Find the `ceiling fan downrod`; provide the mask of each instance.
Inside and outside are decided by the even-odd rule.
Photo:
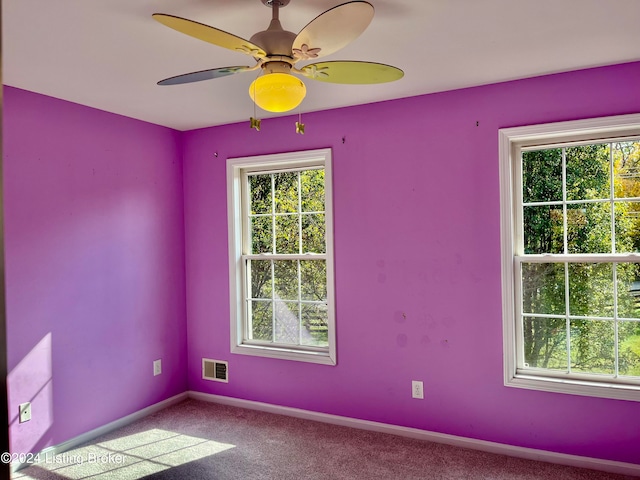
[[[272,61],[287,62],[289,69],[292,63],[291,50],[291,46],[296,38],[296,34],[292,32],[284,30],[279,19],[279,8],[287,5],[290,0],[260,0],[263,4],[272,8],[272,18],[267,30],[256,33],[250,39],[251,42],[263,48],[269,56],[263,61],[263,65]]]

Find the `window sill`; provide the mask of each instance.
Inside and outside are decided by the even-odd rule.
[[[592,382],[581,380],[548,377],[518,373],[505,379],[505,386],[534,390],[577,395],[613,399],[633,401],[640,401],[640,385],[636,385],[600,382]]]
[[[231,347],[231,353],[236,354],[255,356],[312,363],[335,366],[336,364],[335,355],[330,352],[303,351],[297,350],[289,350],[278,347],[274,347],[251,345],[236,345]]]

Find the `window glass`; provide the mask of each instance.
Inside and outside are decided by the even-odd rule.
[[[335,364],[333,288],[330,227],[331,217],[328,177],[327,173],[330,169],[330,153],[325,150],[272,156],[266,162],[261,156],[250,159],[231,159],[228,163],[230,204],[234,207],[229,216],[233,239],[230,245],[230,265],[232,273],[232,295],[235,307],[232,312],[233,352],[331,364]],[[302,162],[301,158],[314,158]]]
[[[615,118],[594,122],[570,122],[531,127],[518,127],[501,131],[501,140],[508,139],[509,148],[501,148],[501,170],[502,201],[510,202],[513,214],[501,217],[503,228],[507,227],[510,236],[503,238],[504,298],[503,302],[505,338],[513,340],[513,344],[505,343],[505,384],[547,390],[629,399],[640,390],[640,116],[620,117],[622,123],[633,117],[633,127],[626,127],[635,134],[621,139]],[[581,124],[596,140],[588,142],[580,129]],[[595,123],[602,123],[602,130],[594,134]],[[610,388],[619,384],[621,389]]]

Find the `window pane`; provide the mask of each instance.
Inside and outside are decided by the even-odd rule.
[[[567,200],[605,199],[610,198],[610,175],[608,145],[603,143],[598,145],[589,145],[566,148],[566,180]]]
[[[324,170],[318,169],[316,170],[308,170],[300,173],[301,178],[302,200],[302,212],[324,212],[324,206],[325,191],[324,182]]]
[[[299,324],[299,318],[298,314],[299,310],[299,304],[296,302],[289,302],[275,301],[275,340],[277,343],[292,344],[299,344],[299,337],[300,333]]]
[[[252,339],[257,340],[272,341],[273,333],[273,322],[272,301],[250,301],[249,303],[251,310],[250,314],[251,322],[251,329]]]
[[[302,229],[303,253],[325,253],[325,218],[324,214],[304,214],[302,217]]]
[[[572,371],[588,373],[614,374],[614,325],[612,321],[571,320],[571,365]]]
[[[324,346],[328,346],[327,333],[328,329],[327,324],[327,307],[323,304],[308,304],[302,303],[302,324],[303,328],[302,343],[305,345]]]
[[[298,211],[298,172],[284,172],[282,173],[274,174],[275,192],[275,213],[294,213]]]
[[[611,206],[609,202],[594,203],[574,205],[569,205],[567,209],[567,245],[568,253],[612,253],[611,238]]]
[[[616,252],[621,253],[636,252],[640,252],[640,202],[615,202],[615,218]]]
[[[633,142],[621,142],[612,144],[613,152],[615,183],[615,194],[617,198],[625,198],[640,197],[640,140]]]
[[[625,376],[640,376],[640,322],[621,321],[618,326],[619,338],[619,374]]]
[[[275,293],[275,298],[279,300],[289,300],[298,301],[298,262],[295,260],[283,260],[281,261],[274,261]]]
[[[272,298],[272,290],[271,261],[267,260],[248,260],[248,265],[251,275],[251,298],[255,298],[268,299]]]
[[[618,317],[623,318],[640,318],[640,265],[635,263],[620,263],[616,265],[618,309]]]
[[[566,339],[566,323],[565,319],[548,319],[542,318],[524,317],[523,322],[524,348],[524,356],[526,364],[532,368],[544,368],[564,371],[568,370]]]
[[[562,201],[562,148],[548,150],[524,152],[522,153],[523,167],[523,199],[524,203],[546,201]]]
[[[298,215],[280,215],[275,217],[276,239],[276,254],[299,254],[299,232]]]
[[[613,271],[612,264],[602,264],[569,264],[569,314],[576,316],[603,317],[613,317]]]
[[[232,296],[231,321],[232,351],[239,353],[330,365],[335,364],[334,298],[332,268],[328,269],[333,238],[326,238],[333,214],[330,199],[327,195],[330,190],[331,149],[323,149],[301,152],[229,159],[226,166],[228,199],[232,210],[229,219],[230,292]],[[305,307],[306,328],[302,328],[302,303]],[[310,323],[312,317],[318,320]]]
[[[308,261],[300,261],[301,273],[301,296],[302,300],[319,301],[326,301],[327,296],[326,279],[326,262],[323,260],[312,260]]]
[[[251,253],[255,254],[264,253],[272,253],[273,248],[272,241],[273,240],[272,233],[272,217],[268,216],[260,217],[250,217],[251,237]]]
[[[504,360],[507,385],[553,391],[561,391],[613,398],[629,398],[626,385],[640,385],[640,260],[633,257],[640,256],[640,138],[637,119],[629,117],[614,127],[610,119],[532,126],[501,131],[501,137],[509,140],[509,148],[501,149],[501,167],[509,170],[510,175],[501,175],[501,205],[514,213],[512,218],[504,217],[501,224],[510,240],[502,245],[502,262],[505,272],[504,333],[511,342]],[[636,137],[626,136],[629,130]]]
[[[268,214],[272,213],[271,182],[271,175],[253,175],[249,177],[250,199],[250,214]]]
[[[563,244],[563,215],[561,206],[524,206],[523,211],[524,233],[524,253],[529,254],[558,253],[564,253]]]
[[[529,313],[544,314],[565,314],[565,279],[564,264],[557,263],[545,264],[522,263],[522,290],[523,292],[522,309],[525,314]]]

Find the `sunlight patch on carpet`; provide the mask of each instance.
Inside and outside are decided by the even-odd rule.
[[[234,448],[235,445],[213,441],[160,429],[151,429],[144,432],[126,436],[75,449],[56,455],[42,453],[39,458],[39,462],[25,470],[16,474],[11,478],[28,480],[41,478],[42,471],[54,472],[61,478],[76,480],[88,478],[95,479],[111,479],[136,480],[148,475],[177,467]]]

